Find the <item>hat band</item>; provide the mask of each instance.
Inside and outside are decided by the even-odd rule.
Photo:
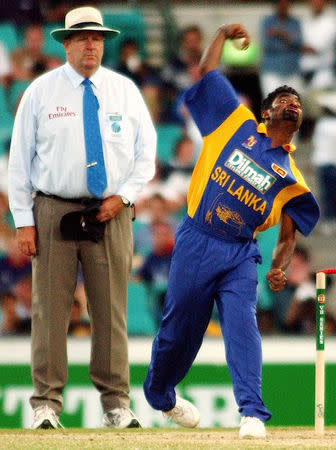
[[[103,25],[99,23],[95,22],[83,22],[81,23],[80,23],[70,26],[69,29],[76,29],[89,26],[96,26],[103,27]]]

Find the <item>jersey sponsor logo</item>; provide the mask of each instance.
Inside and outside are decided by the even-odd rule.
[[[257,143],[257,139],[252,135],[250,137],[245,140],[242,144],[242,146],[248,149],[252,149],[253,146]]]
[[[287,171],[276,164],[274,163],[272,163],[271,167],[275,173],[277,173],[280,177],[285,178],[287,174]]]
[[[238,149],[235,149],[229,157],[225,163],[225,167],[226,166],[252,186],[256,189],[263,194],[269,190],[276,180],[276,178],[270,174],[258,165],[251,159]]]
[[[221,166],[217,166],[213,171],[210,178],[217,183],[222,187],[226,187],[227,193],[233,196],[240,202],[247,206],[248,208],[252,208],[255,212],[259,212],[263,215],[265,212],[267,202],[253,192],[248,189],[238,181],[234,178],[231,179],[231,175],[226,172]]]

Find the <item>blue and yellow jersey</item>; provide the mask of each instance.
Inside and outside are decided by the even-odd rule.
[[[258,124],[252,112],[238,101],[238,97],[228,80],[217,70],[212,70],[186,92],[185,101],[203,137],[203,147],[193,172],[188,193],[188,214],[194,224],[206,231],[224,238],[225,236],[241,239],[252,239],[258,231],[263,231],[279,222],[282,210],[291,217],[302,234],[308,235],[317,223],[319,216],[319,208],[302,175],[296,166],[291,154],[295,148],[292,144],[271,148],[271,139],[267,136],[265,124]]]

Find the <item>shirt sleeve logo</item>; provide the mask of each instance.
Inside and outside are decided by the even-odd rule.
[[[277,173],[280,177],[285,178],[287,174],[287,171],[282,168],[276,164],[274,163],[272,163],[271,167],[275,173]]]
[[[242,144],[242,146],[248,149],[252,149],[253,146],[257,143],[257,139],[252,135],[246,139]]]

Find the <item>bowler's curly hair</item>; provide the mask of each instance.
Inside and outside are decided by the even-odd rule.
[[[301,104],[301,100],[300,96],[297,91],[289,86],[285,85],[279,87],[270,93],[268,95],[262,102],[261,105],[261,112],[262,112],[271,108],[273,102],[276,97],[281,94],[291,94],[297,96]]]

